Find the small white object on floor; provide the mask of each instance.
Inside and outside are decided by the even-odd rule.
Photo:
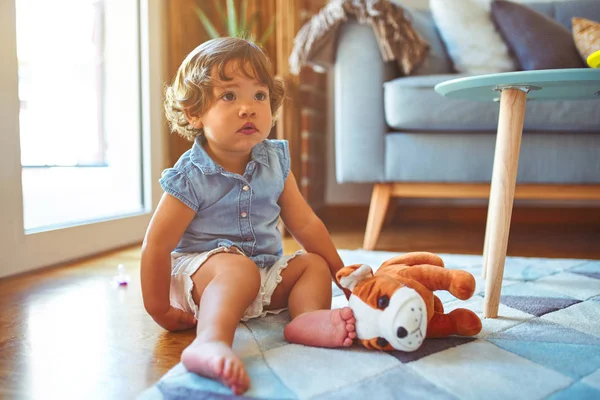
[[[113,278],[113,282],[117,284],[117,286],[124,286],[128,284],[130,278],[129,275],[125,275],[125,267],[123,264],[119,264],[117,268],[118,270],[118,275],[117,275]]]

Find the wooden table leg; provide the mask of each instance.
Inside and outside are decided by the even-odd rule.
[[[484,267],[486,271],[486,284],[484,306],[484,317],[491,318],[497,318],[505,262],[514,197],[523,124],[526,105],[527,90],[522,90],[518,88],[506,88],[501,91],[499,120],[494,159],[486,234],[484,254]]]
[[[491,219],[491,214],[493,209],[491,201],[491,193],[490,195],[488,205],[488,211],[484,240],[483,254],[482,261],[482,278],[486,280],[487,274],[488,257],[489,235],[490,224],[489,222]]]

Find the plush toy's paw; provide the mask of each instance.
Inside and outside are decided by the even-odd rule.
[[[473,311],[466,309],[460,308],[452,311],[449,315],[453,321],[456,328],[456,334],[463,336],[473,336],[479,333],[482,328],[482,324],[480,319]]]
[[[472,274],[466,271],[456,270],[452,272],[452,280],[448,291],[453,295],[459,299],[463,300],[467,300],[473,295],[476,285],[475,280]]]

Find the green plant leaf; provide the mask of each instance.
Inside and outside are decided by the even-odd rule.
[[[246,16],[247,12],[248,0],[242,0],[241,3],[241,8],[239,22],[239,31],[241,32],[245,32],[246,30],[246,23],[247,19]]]
[[[233,37],[237,36],[238,32],[237,25],[237,20],[236,11],[235,7],[234,0],[227,0],[227,7],[228,25],[228,29],[229,35]]]
[[[220,1],[216,1],[215,3],[217,11],[219,15],[223,24],[223,25],[227,25],[227,17],[223,8],[223,6]]]
[[[201,22],[208,35],[212,38],[216,38],[220,36],[219,34],[206,15],[197,5],[194,5],[194,10]]]
[[[274,18],[269,25],[266,30],[263,34],[258,42],[260,44],[262,44],[270,37],[274,30],[276,21]]]
[[[249,22],[245,30],[250,36],[253,27],[258,20],[260,15],[260,14],[257,10],[250,18]]]

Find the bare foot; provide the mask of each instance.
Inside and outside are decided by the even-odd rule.
[[[284,335],[287,341],[311,346],[332,348],[337,347],[346,347],[351,346],[356,335],[355,328],[355,321],[352,311],[348,306],[340,309],[326,310],[319,310],[305,313],[298,316],[287,325],[284,330]]]
[[[183,351],[181,358],[183,365],[190,371],[206,377],[219,380],[233,391],[236,395],[241,394],[247,391],[250,383],[247,373],[242,361],[236,356],[228,345],[222,342],[201,342],[195,341]]]

